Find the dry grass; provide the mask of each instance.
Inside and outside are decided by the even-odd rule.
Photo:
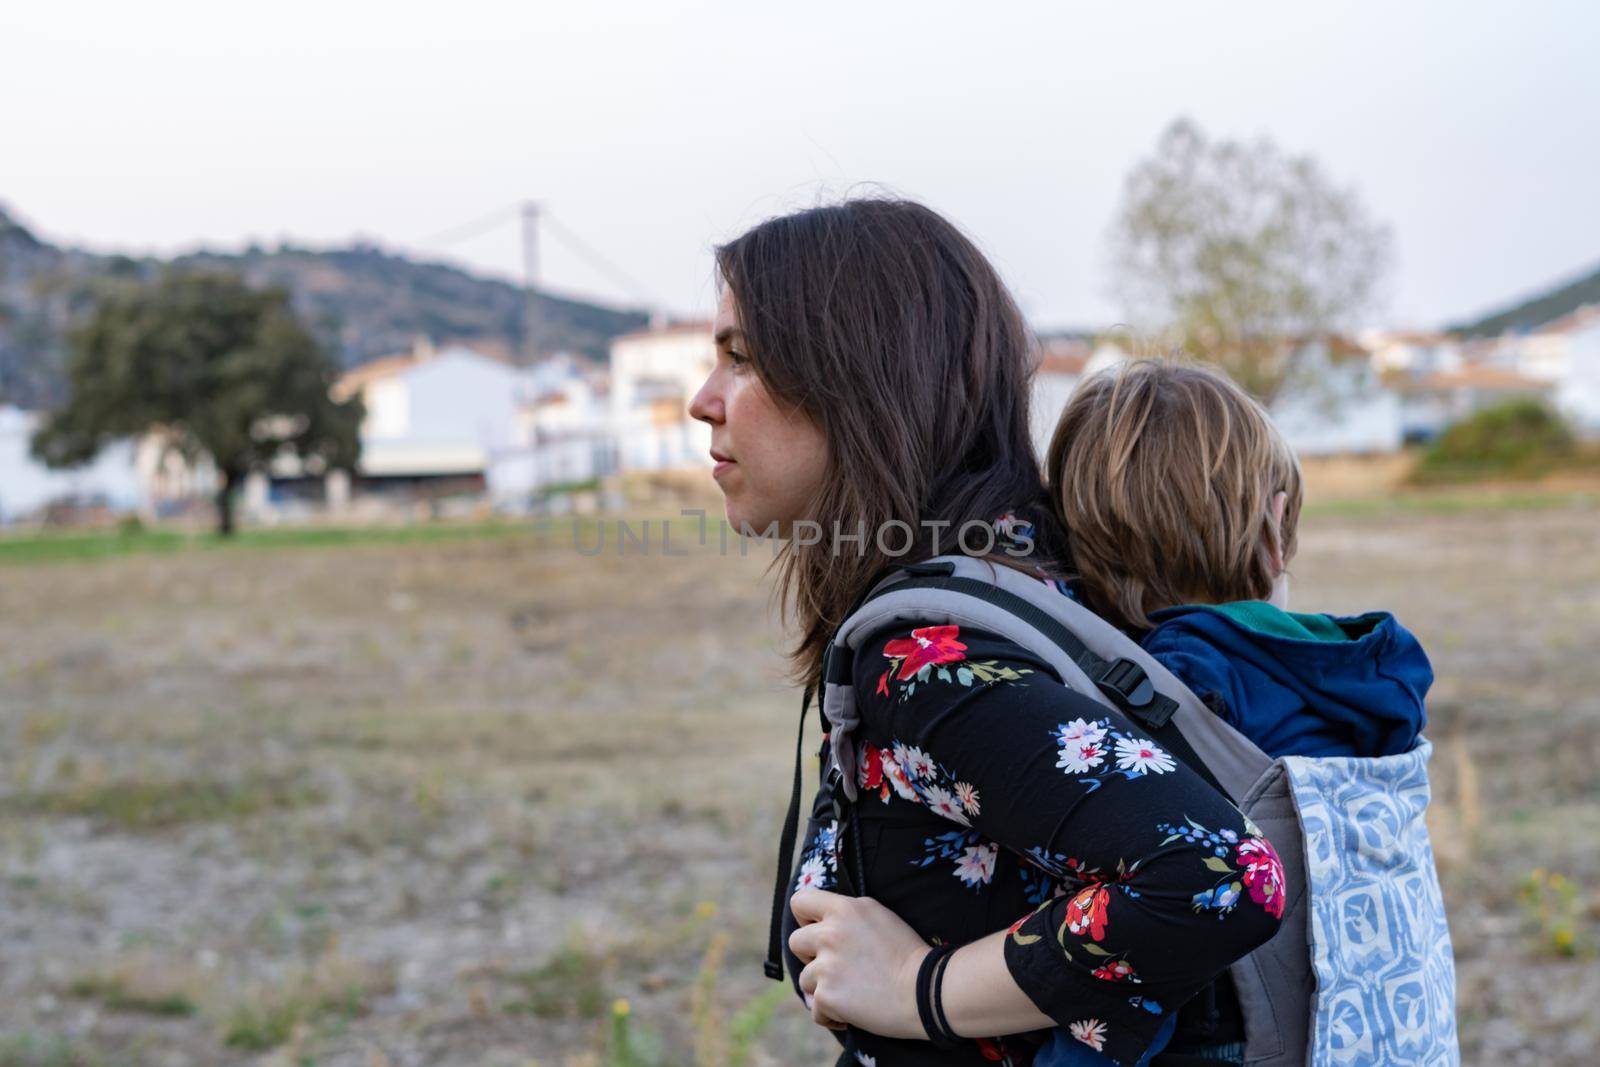
[[[782,679],[783,634],[767,610],[766,553],[580,557],[566,545],[507,537],[143,555],[6,567],[0,610],[12,623],[0,660],[0,1063],[514,1065],[614,1062],[620,1025],[641,1063],[824,1064],[835,1044],[758,974],[797,700]],[[1600,1034],[1590,1008],[1600,995],[1594,957],[1554,952],[1523,887],[1536,868],[1568,880],[1580,932],[1593,930],[1600,875],[1600,656],[1600,511],[1585,506],[1522,511],[1313,514],[1294,571],[1299,606],[1336,611],[1390,607],[1421,636],[1434,658],[1435,830],[1459,960],[1465,1047],[1470,1063],[1587,1063]]]

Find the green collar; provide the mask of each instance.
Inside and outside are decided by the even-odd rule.
[[[1321,614],[1302,614],[1286,612],[1265,601],[1234,601],[1218,605],[1202,605],[1207,609],[1223,616],[1245,629],[1264,634],[1292,640],[1320,642],[1342,642],[1352,640],[1351,636],[1330,616]]]

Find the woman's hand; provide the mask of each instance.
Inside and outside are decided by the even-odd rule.
[[[893,912],[871,898],[851,897],[816,889],[802,889],[792,896],[790,906],[800,926],[789,938],[789,947],[804,965],[799,977],[800,988],[808,997],[814,1022],[838,1030],[847,1024],[889,1038],[927,1039],[916,1008],[915,985],[917,971],[930,946]]]

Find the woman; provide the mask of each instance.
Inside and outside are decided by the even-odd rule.
[[[1216,789],[1148,742],[1124,718],[1059,685],[1043,662],[998,635],[964,627],[911,625],[877,635],[856,659],[854,683],[862,717],[857,736],[858,840],[870,899],[836,895],[840,833],[820,793],[807,829],[787,936],[790,972],[817,1022],[838,1030],[846,1064],[1029,1064],[1052,1027],[1063,1027],[1085,1050],[1130,1065],[1171,1032],[1174,1010],[1276,930],[1276,918],[1249,901],[1210,895],[1220,879],[1214,841],[1244,841],[1255,831]],[[931,210],[905,201],[858,200],[769,220],[716,251],[723,289],[716,324],[717,363],[689,410],[711,426],[714,473],[734,528],[783,537],[777,593],[799,629],[790,664],[801,685],[815,685],[832,632],[866,590],[897,565],[953,550],[964,524],[991,524],[1018,539],[991,545],[990,559],[1048,579],[1065,573],[1066,536],[1051,517],[1028,434],[1030,334],[994,269],[968,240]],[[935,997],[944,1014],[931,1020],[917,984],[932,944],[962,946],[945,960]],[[1171,1048],[1205,1041],[1204,1020],[1179,1019]]]

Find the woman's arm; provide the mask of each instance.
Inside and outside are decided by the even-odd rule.
[[[929,947],[907,924],[877,901],[818,890],[800,890],[790,903],[802,926],[791,936],[790,947],[806,965],[799,977],[801,990],[811,998],[812,1017],[824,1025],[844,1022],[883,1036],[916,1039],[926,1038],[915,1003],[915,975]],[[1013,980],[1004,959],[1005,930],[957,949],[946,966],[941,988],[947,1019],[958,1035],[975,1037],[1007,1034],[1050,1027],[1054,1024]]]
[[[1283,910],[1282,872],[1269,845],[1227,799],[1138,730],[1126,717],[1062,686],[1044,664],[994,633],[947,625],[887,632],[863,646],[856,659],[854,684],[863,722],[881,747],[863,744],[858,779],[864,805],[891,791],[902,800],[920,803],[973,833],[972,848],[1005,847],[1061,888],[1000,938],[1005,975],[1036,1006],[1033,1016],[1017,1009],[989,947],[963,949],[947,968],[946,1013],[959,1032],[1013,1032],[1053,1020],[1112,1059],[1133,1063],[1155,1037],[1163,1019],[1234,961],[1272,936]],[[875,973],[900,989],[904,959],[896,956]]]

